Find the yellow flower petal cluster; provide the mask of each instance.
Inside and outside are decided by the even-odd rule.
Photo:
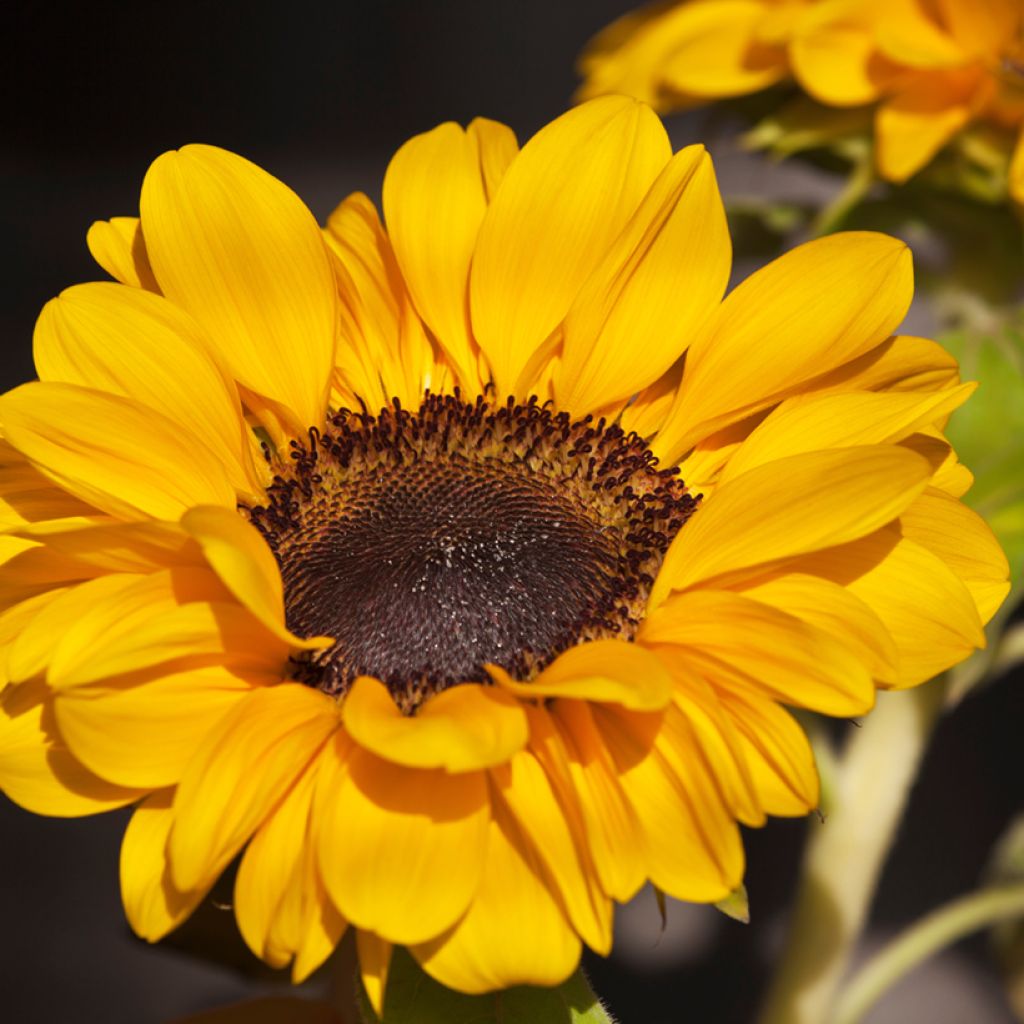
[[[983,626],[1007,592],[1005,559],[985,524],[958,500],[972,480],[943,437],[945,418],[971,394],[952,359],[931,341],[895,334],[912,298],[911,256],[903,243],[875,233],[837,235],[796,248],[725,294],[732,253],[712,164],[700,145],[676,152],[648,106],[616,96],[586,103],[546,126],[520,150],[511,130],[495,122],[447,123],[408,141],[392,159],[383,184],[384,225],[364,194],[345,198],[322,231],[294,192],[240,156],[203,145],[161,155],[143,181],[139,218],[114,218],[89,230],[89,249],[118,282],[72,286],[42,310],[33,342],[39,378],[0,397],[2,547],[0,785],[12,800],[41,815],[78,816],[136,804],[120,857],[123,900],[133,929],[155,942],[187,917],[226,868],[238,860],[234,905],[243,938],[261,958],[304,979],[353,927],[367,991],[379,1004],[393,945],[406,945],[430,975],[463,992],[564,980],[586,945],[609,951],[614,902],[628,900],[646,880],[679,899],[716,902],[740,884],[745,865],[739,827],[815,808],[819,786],[808,742],[786,705],[842,716],[868,712],[877,689],[915,686],[983,645]],[[310,494],[329,483],[308,449],[384,407],[416,410],[426,389],[477,424],[533,394],[524,421],[572,433],[549,409],[583,418],[583,441],[616,422],[616,436],[678,468],[692,513],[669,544],[629,637],[583,636],[527,672],[481,648],[482,670],[402,707],[395,685],[364,672],[331,689],[302,676],[337,638],[301,625],[292,556],[253,524],[274,493],[314,501],[281,482],[294,461]],[[409,646],[388,603],[360,607],[361,589],[387,570],[389,552],[362,551],[350,599],[328,612],[388,656]],[[498,628],[505,593],[492,593],[464,613]],[[348,570],[324,561],[303,585],[334,583]],[[543,566],[531,566],[549,605],[529,610],[556,615]],[[458,616],[442,625],[453,644],[467,643]],[[380,420],[362,450],[389,444]],[[509,464],[527,478],[536,464],[529,454]],[[517,440],[488,433],[494,451]],[[333,544],[330,520],[314,542]]]
[[[581,59],[582,98],[617,92],[636,96],[665,111],[755,92],[790,79],[816,101],[839,109],[873,105],[877,171],[886,180],[902,183],[917,173],[964,128],[977,122],[989,126],[1005,151],[1011,196],[1024,203],[1024,4],[1019,0],[685,0],[669,5],[657,4],[617,21],[594,39]]]

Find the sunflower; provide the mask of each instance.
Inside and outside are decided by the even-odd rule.
[[[877,172],[888,181],[901,183],[915,175],[968,126],[981,125],[987,134],[969,149],[976,155],[995,152],[1008,178],[1012,199],[1024,204],[1024,6],[1017,0],[749,0],[686,0],[650,6],[615,22],[593,40],[580,61],[582,98],[614,92],[637,96],[665,111],[719,99],[750,94],[791,79],[817,103],[839,108],[873,107]]]
[[[808,741],[784,704],[842,716],[868,712],[878,687],[912,687],[969,654],[1006,591],[1006,562],[987,527],[957,499],[971,482],[941,433],[946,416],[971,394],[950,357],[928,340],[893,335],[912,297],[911,257],[903,244],[876,233],[837,235],[795,249],[724,295],[732,253],[712,164],[700,145],[673,154],[662,124],[646,105],[616,96],[588,102],[546,126],[520,150],[510,129],[492,121],[442,125],[405,143],[392,158],[382,186],[386,230],[366,195],[345,198],[322,232],[295,193],[242,157],[202,145],[159,156],[144,179],[139,216],[94,224],[89,248],[118,282],[73,286],[44,307],[33,339],[39,378],[2,396],[4,526],[0,783],[12,799],[36,813],[75,816],[136,804],[124,838],[120,873],[127,916],[138,935],[155,942],[180,923],[235,861],[235,913],[245,942],[263,959],[304,979],[353,927],[366,990],[379,1006],[393,945],[407,946],[429,975],[462,992],[562,981],[586,945],[608,952],[614,902],[628,900],[646,880],[678,899],[717,902],[739,886],[745,868],[739,826],[810,811],[819,795]]]

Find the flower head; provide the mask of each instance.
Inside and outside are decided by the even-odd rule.
[[[238,155],[194,145],[156,159],[143,182],[140,217],[95,224],[88,237],[94,256],[121,282],[73,286],[43,309],[34,338],[39,379],[0,397],[4,529],[0,783],[13,799],[39,814],[80,815],[136,803],[121,855],[127,917],[140,935],[156,941],[183,920],[236,857],[235,909],[243,936],[257,955],[304,978],[353,926],[368,990],[379,1001],[393,944],[407,945],[429,974],[464,992],[564,979],[582,947],[610,949],[612,908],[648,880],[679,899],[717,902],[740,884],[744,859],[738,826],[815,808],[819,788],[808,743],[784,704],[845,716],[869,710],[877,687],[911,687],[968,655],[1006,590],[1006,562],[985,524],[957,500],[971,482],[941,433],[947,415],[970,395],[953,360],[931,341],[894,335],[912,296],[910,255],[901,243],[877,234],[837,235],[792,251],[723,296],[730,270],[730,242],[710,160],[699,145],[673,155],[661,123],[642,103],[612,97],[587,103],[545,127],[520,150],[510,130],[491,121],[443,125],[404,144],[383,181],[385,228],[365,195],[346,198],[322,232],[291,190]]]
[[[791,79],[812,99],[831,108],[873,108],[877,171],[887,181],[904,182],[922,170],[940,151],[972,125],[985,131],[970,141],[965,155],[986,164],[995,159],[1015,201],[1024,202],[1024,10],[1019,0],[809,0],[684,0],[675,4],[651,6],[618,21],[596,38],[581,59],[582,98],[615,91],[638,96],[664,111],[756,92]]]

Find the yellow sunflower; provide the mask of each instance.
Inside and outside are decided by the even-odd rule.
[[[323,231],[291,190],[241,157],[203,145],[159,156],[144,179],[139,216],[94,224],[89,247],[119,282],[73,286],[42,310],[34,340],[39,380],[0,396],[4,536],[0,783],[11,798],[36,813],[75,816],[136,803],[120,860],[125,907],[134,930],[153,942],[182,922],[236,857],[235,915],[254,953],[305,978],[352,926],[367,990],[379,1006],[393,944],[407,946],[429,975],[464,992],[561,981],[575,968],[582,944],[608,952],[614,902],[629,899],[646,880],[679,899],[717,902],[740,884],[744,866],[739,826],[815,808],[819,788],[808,742],[784,704],[842,716],[867,712],[878,687],[912,687],[968,655],[1007,589],[1005,559],[985,524],[957,500],[971,481],[942,436],[944,418],[970,394],[951,358],[931,341],[894,335],[912,297],[909,251],[882,234],[837,235],[793,250],[724,296],[731,248],[711,161],[699,145],[673,154],[659,118],[635,100],[608,97],[579,106],[518,147],[511,130],[492,121],[442,125],[407,142],[392,159],[382,187],[386,229],[365,195],[346,198]]]
[[[750,94],[791,78],[817,102],[841,109],[873,105],[877,171],[887,181],[903,182],[919,172],[966,126],[985,124],[997,149],[1003,151],[1012,198],[1024,204],[1024,4],[1019,0],[686,0],[653,5],[617,21],[594,39],[580,60],[582,98],[617,92],[635,96],[667,111],[723,98]]]

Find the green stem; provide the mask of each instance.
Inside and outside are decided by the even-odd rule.
[[[889,987],[924,960],[955,941],[987,925],[1024,915],[1024,882],[983,890],[955,900],[927,915],[886,946],[858,972],[842,992],[833,1017],[833,1024],[857,1024]]]
[[[838,194],[824,207],[820,210],[810,226],[810,238],[817,238],[837,230],[850,212],[865,196],[875,181],[874,162],[873,151],[869,148],[863,156],[855,162],[844,185]]]
[[[879,694],[877,707],[853,734],[835,768],[830,804],[823,823],[811,822],[804,863],[786,947],[759,1021],[763,1024],[821,1024],[828,1019],[828,1012],[858,939],[883,866],[934,723],[944,700],[945,680],[938,679],[911,692]]]

